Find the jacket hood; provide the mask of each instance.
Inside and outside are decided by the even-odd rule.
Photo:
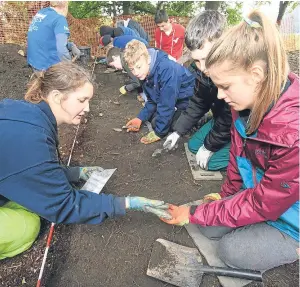
[[[255,136],[251,138],[264,142],[276,145],[287,147],[292,147],[299,138],[299,79],[294,73],[290,73],[288,77],[291,83],[287,90],[282,94],[277,102],[270,111],[264,118],[262,122],[259,127]],[[234,119],[238,118],[237,117],[238,113],[234,111]]]
[[[14,100],[10,99],[6,99],[0,102],[0,120],[7,120],[21,122],[29,124],[36,126],[41,127],[54,134],[56,139],[57,129],[57,125],[56,120],[49,106],[46,102],[42,101],[41,103],[37,104],[32,104],[25,101]]]
[[[150,48],[148,51],[150,55],[151,59],[150,68],[150,72],[148,76],[148,77],[152,77],[155,72],[156,69],[159,64],[163,59],[168,58],[168,54],[167,54],[164,52],[156,49]]]

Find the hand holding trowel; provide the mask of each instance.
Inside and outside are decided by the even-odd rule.
[[[152,157],[158,157],[162,155],[163,153],[167,153],[171,151],[171,150],[175,150],[178,146],[178,144],[177,143],[180,137],[180,136],[177,132],[173,132],[173,133],[169,135],[163,145],[163,148],[156,149],[152,155]]]

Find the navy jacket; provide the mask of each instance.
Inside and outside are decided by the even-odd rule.
[[[133,36],[138,37],[140,36],[138,32],[128,27],[120,26],[120,27],[122,30],[124,34],[122,35],[129,35]]]
[[[85,223],[94,224],[101,223],[105,218],[120,214],[125,214],[125,198],[118,198],[111,195],[97,194],[87,191],[74,189],[69,182],[71,172],[74,176],[74,169],[64,169],[59,163],[57,151],[58,144],[56,119],[47,103],[33,104],[23,101],[18,101],[6,99],[0,102],[0,204],[2,205],[9,200],[13,201],[36,213],[49,221],[57,223]],[[75,171],[79,179],[78,167]]]
[[[131,35],[123,35],[121,36],[120,36],[113,38],[113,46],[118,48],[123,49],[126,47],[127,43],[133,40],[137,40],[145,44],[147,48],[149,46],[147,41],[144,39],[140,37]]]
[[[193,94],[195,79],[194,75],[187,69],[169,58],[165,52],[150,48],[148,50],[151,57],[150,72],[144,81],[142,86],[143,90],[147,96],[148,100],[138,116],[138,118],[144,121],[150,120],[156,112],[156,122],[155,133],[160,137],[164,137],[169,131],[175,111],[175,107],[179,110],[185,110],[188,105],[189,99]]]

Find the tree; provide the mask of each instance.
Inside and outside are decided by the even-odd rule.
[[[69,4],[69,12],[76,18],[83,18],[96,17],[102,14],[103,9],[105,2],[99,1],[80,1],[76,2],[74,1],[70,1]]]
[[[288,7],[289,3],[289,1],[280,1],[279,6],[279,10],[277,18],[277,21],[276,21],[278,25],[279,26],[280,26],[282,19],[287,7]]]
[[[157,11],[162,10],[164,2],[165,1],[158,1],[157,6],[156,4],[156,9]]]
[[[123,14],[126,15],[132,14],[132,10],[131,8],[132,4],[131,6],[132,2],[130,1],[123,1]]]
[[[242,13],[243,3],[242,1],[238,2],[228,2],[222,1],[222,2],[219,9],[221,13],[222,13],[226,16],[227,22],[228,25],[231,26],[235,25],[241,22],[242,20]]]
[[[291,8],[289,12],[291,12],[299,5],[299,1],[280,1],[279,6],[279,10],[277,18],[277,21],[276,21],[279,27],[281,24],[281,22],[286,11],[287,7],[289,7]]]
[[[223,1],[206,1],[205,6],[205,10],[218,10],[221,5],[222,2],[225,2]]]
[[[215,9],[220,11],[227,16],[229,24],[235,24],[241,20],[241,12],[242,2],[212,1],[159,1],[156,3],[153,1],[69,1],[69,12],[76,18],[85,18],[107,16],[117,16],[122,14],[125,15],[135,14],[142,15],[148,14],[153,15],[159,10],[163,9],[167,10],[169,16],[193,17],[196,13],[204,9]]]
[[[174,16],[191,17],[194,15],[195,7],[197,1],[173,1],[167,2],[167,0],[164,4],[164,9],[166,9],[168,13],[169,16]]]
[[[139,14],[143,15],[148,14],[154,15],[156,12],[156,7],[152,2],[148,1],[132,1],[132,8],[133,14]]]

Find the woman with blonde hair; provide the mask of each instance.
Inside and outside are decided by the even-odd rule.
[[[227,171],[227,178],[219,193],[210,194],[204,198],[203,205],[189,207],[169,205],[169,212],[173,218],[166,223],[181,225],[188,223],[198,224],[201,232],[208,237],[219,240],[218,249],[219,256],[229,266],[263,271],[284,264],[298,260],[297,252],[299,236],[299,78],[289,71],[285,49],[277,28],[271,21],[258,11],[254,11],[240,24],[232,28],[215,43],[206,60],[206,65],[210,76],[218,88],[218,97],[226,101],[232,108],[233,125],[231,131],[231,140],[230,159]]]
[[[89,111],[89,102],[93,96],[93,85],[90,75],[82,68],[69,62],[61,62],[40,73],[30,81],[24,101],[6,99],[0,102],[0,235],[0,259],[14,256],[26,250],[32,245],[40,230],[40,216],[52,222],[69,224],[76,223],[99,224],[107,218],[125,214],[126,209],[143,210],[145,206],[160,207],[164,202],[140,197],[120,197],[104,194],[99,195],[88,191],[75,189],[71,184],[80,180],[87,180],[95,167],[78,167],[66,168],[60,164],[57,127],[62,124],[69,124],[78,125],[83,115]]]

